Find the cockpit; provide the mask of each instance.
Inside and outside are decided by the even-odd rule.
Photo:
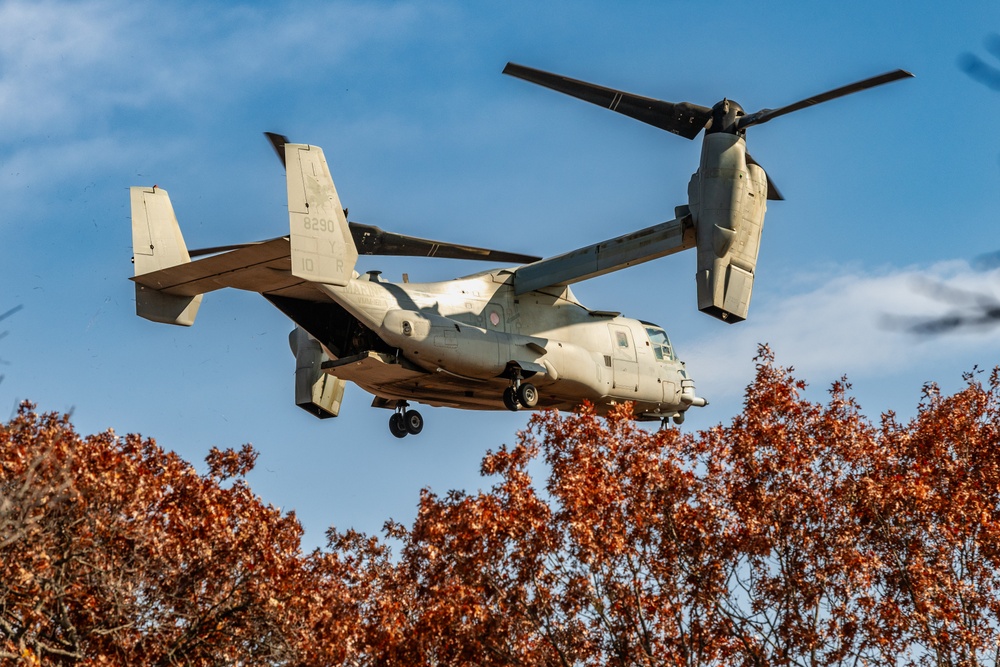
[[[672,346],[666,333],[661,327],[647,323],[643,323],[656,359],[659,361],[674,361],[677,359]]]

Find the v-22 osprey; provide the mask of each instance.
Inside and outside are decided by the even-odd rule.
[[[503,73],[588,101],[689,139],[705,130],[699,167],[689,181],[687,205],[677,207],[672,220],[547,259],[406,236],[348,220],[321,148],[267,135],[285,166],[290,233],[267,241],[188,251],[166,190],[155,186],[130,188],[137,315],[156,322],[192,326],[204,294],[225,286],[259,293],[296,324],[288,339],[296,361],[294,402],[318,418],[337,417],[348,381],[374,395],[373,406],[392,410],[388,427],[396,438],[422,432],[424,419],[411,403],[467,409],[571,409],[589,400],[602,415],[615,403],[632,401],[636,419],[682,422],[688,408],[707,405],[661,326],[614,312],[589,310],[574,297],[570,284],[695,247],[698,309],[730,324],[747,318],[767,201],[783,198],[760,166],[746,151],[745,130],[795,110],[912,75],[900,69],[782,107],[749,114],[727,98],[710,108],[690,103],[664,102],[509,63]],[[448,281],[428,283],[387,282],[377,270],[359,274],[355,269],[359,254],[428,256],[497,261],[507,266]]]

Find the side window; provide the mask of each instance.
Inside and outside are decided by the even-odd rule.
[[[606,344],[610,343],[612,349],[613,359],[625,362],[637,362],[637,351],[635,347],[635,341],[632,332],[627,326],[619,324],[610,324],[610,337]]]

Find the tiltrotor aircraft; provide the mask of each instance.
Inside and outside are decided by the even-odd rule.
[[[662,327],[612,312],[589,310],[572,295],[571,283],[696,247],[698,309],[731,324],[747,317],[767,200],[782,198],[763,170],[746,152],[745,129],[802,108],[912,75],[900,69],[782,107],[745,114],[740,106],[727,98],[712,107],[650,99],[508,63],[503,72],[588,101],[690,139],[705,130],[700,166],[689,181],[687,205],[677,207],[670,221],[546,259],[404,236],[348,221],[320,147],[289,143],[281,135],[267,134],[285,166],[290,227],[288,235],[266,241],[188,252],[166,191],[155,186],[130,188],[137,314],[155,322],[191,326],[204,294],[227,286],[259,293],[296,323],[289,342],[296,359],[295,403],[320,418],[337,416],[347,381],[374,395],[373,406],[391,409],[390,430],[397,438],[421,432],[424,420],[409,402],[468,409],[572,408],[589,399],[601,414],[616,402],[632,401],[637,419],[682,422],[688,408],[705,405]],[[354,270],[359,254],[384,254],[486,260],[515,264],[443,283],[387,283],[376,270],[360,275]]]

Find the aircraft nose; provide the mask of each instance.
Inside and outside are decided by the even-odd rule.
[[[690,378],[684,378],[681,382],[681,402],[688,406],[699,407],[704,407],[708,405],[708,400],[703,397],[696,396],[694,380]]]

